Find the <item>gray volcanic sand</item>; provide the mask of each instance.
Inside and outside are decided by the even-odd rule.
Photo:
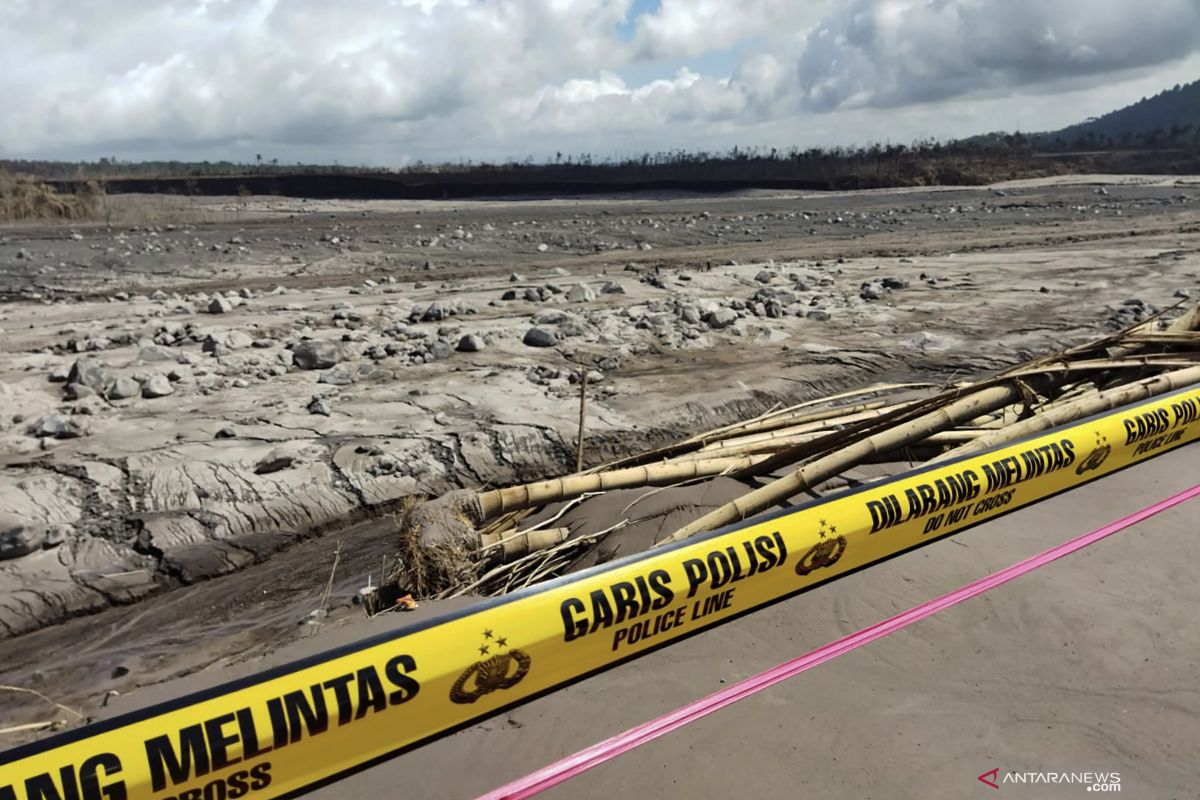
[[[1124,797],[1194,798],[1194,746],[1200,739],[1200,629],[1195,624],[1200,592],[1192,567],[1200,558],[1195,499],[1041,569],[700,720],[547,792],[544,797],[964,798],[993,796],[975,777],[988,771],[1119,771]],[[573,752],[1190,487],[1200,474],[1200,446],[1193,445],[849,576],[629,662],[310,794],[314,799],[400,797],[410,800],[472,798]],[[351,622],[234,669],[214,669],[138,691],[113,707],[120,711],[176,696],[416,619],[406,615],[386,615],[371,622]],[[1080,798],[1084,786],[1004,786],[1007,793],[1040,798]]]
[[[587,463],[593,464],[788,403],[881,381],[945,381],[980,374],[1120,328],[1200,291],[1200,190],[1194,179],[1082,178],[1007,186],[801,195],[777,193],[459,202],[313,202],[283,198],[114,198],[121,225],[0,225],[0,537],[16,526],[33,532],[31,545],[0,553],[0,637],[15,636],[270,561],[311,537],[389,515],[406,496],[543,478],[573,469],[578,396],[572,373],[588,369]],[[292,352],[308,339],[340,352],[332,369],[298,369]],[[64,383],[78,358],[92,364],[83,393]],[[528,346],[523,337],[532,327],[554,337],[553,347]]]
[[[623,455],[775,406],[881,381],[943,381],[982,374],[1110,331],[1200,290],[1200,193],[1195,179],[1081,179],[993,187],[804,195],[767,194],[454,203],[319,203],[282,199],[119,198],[120,228],[0,225],[0,524],[15,518],[46,535],[40,549],[0,561],[0,683],[34,688],[91,716],[162,698],[416,618],[391,614],[367,626],[348,600],[394,549],[391,511],[405,495],[546,477],[573,468],[577,392],[568,375],[581,362],[602,372],[588,403],[588,463]],[[747,702],[568,785],[560,794],[956,797],[987,789],[973,779],[988,768],[1118,768],[1134,796],[1190,797],[1186,743],[1198,742],[1196,664],[1195,509],[1184,509]],[[323,796],[465,797],[880,618],[1183,487],[1199,471],[1197,446],[845,580],[607,673],[324,791]],[[86,355],[116,381],[176,375],[171,396],[71,400],[52,376]],[[665,492],[633,506],[641,518],[579,564],[631,552],[685,520]],[[338,342],[344,352],[332,383],[292,366],[291,349],[307,338]],[[13,725],[54,717],[35,696],[0,693],[0,718]],[[563,517],[579,533],[640,494],[606,496]],[[338,540],[343,543],[329,617],[321,627],[299,624],[319,604]],[[75,439],[38,438],[29,429],[57,414],[86,433]],[[533,324],[555,331],[558,347],[528,348],[521,339]],[[778,317],[755,299],[764,288],[793,294]],[[485,337],[484,351],[443,352],[468,333]],[[908,284],[864,298],[860,289],[887,276]],[[718,504],[734,487],[714,481],[698,506]],[[562,291],[527,301],[523,292],[552,284]],[[438,302],[456,311],[444,319],[423,319]],[[725,327],[692,311],[737,316]],[[233,309],[208,314],[218,291]],[[4,736],[3,747],[35,736]]]

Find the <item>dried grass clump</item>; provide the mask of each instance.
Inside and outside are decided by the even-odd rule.
[[[0,172],[0,221],[33,221],[80,220],[92,218],[96,215],[100,199],[105,193],[96,182],[87,182],[77,193],[61,193],[46,183],[30,178]]]

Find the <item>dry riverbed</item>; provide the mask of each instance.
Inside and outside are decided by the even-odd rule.
[[[21,637],[0,656],[0,682],[39,686],[90,709],[100,689],[123,691],[272,648],[313,629],[299,626],[327,581],[335,540],[345,543],[337,583],[338,611],[390,553],[390,516],[407,496],[539,478],[574,468],[580,372],[588,372],[587,461],[592,464],[783,403],[886,380],[938,382],[977,374],[1129,324],[1200,290],[1200,189],[1193,179],[1110,179],[995,187],[830,194],[456,202],[308,202],[284,199],[113,198],[118,226],[0,227],[0,558],[0,637]],[[7,699],[2,707],[36,720],[36,701]],[[61,653],[70,645],[73,654],[31,665],[28,648]]]

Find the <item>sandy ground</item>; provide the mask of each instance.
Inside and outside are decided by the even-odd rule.
[[[1200,593],[1189,566],[1200,559],[1194,500],[1022,578],[701,720],[548,792],[548,799],[608,796],[711,797],[963,798],[993,796],[975,777],[987,770],[1120,772],[1123,797],[1194,798],[1194,743],[1200,740],[1200,630],[1193,624]],[[1200,447],[1194,445],[808,592],[598,675],[311,794],[315,798],[470,798],[621,731],[1194,485],[1200,466]],[[165,699],[413,619],[388,615],[369,622],[350,619],[318,636],[231,669],[214,669],[137,692],[111,707],[118,711]],[[1054,798],[1087,797],[1085,787],[1004,786],[1006,796]]]
[[[32,545],[0,553],[0,635],[10,636],[245,568],[317,535],[388,515],[409,495],[546,477],[574,466],[579,370],[589,372],[587,462],[594,463],[785,403],[885,380],[934,380],[979,374],[1125,325],[1200,290],[1200,190],[1188,179],[1121,179],[984,188],[794,195],[750,192],[734,196],[406,203],[308,202],[281,198],[113,198],[119,212],[144,221],[124,227],[3,227],[0,236],[0,354],[0,527],[33,530]],[[297,354],[306,345],[328,350],[329,360],[302,369]],[[525,343],[536,328],[547,348]]]
[[[0,560],[0,637],[0,683],[35,688],[90,715],[118,706],[264,665],[297,647],[323,648],[364,631],[349,599],[393,554],[391,512],[407,495],[544,477],[573,465],[578,392],[570,373],[589,369],[588,462],[595,463],[784,403],[886,380],[938,382],[982,373],[1101,334],[1200,292],[1200,191],[1194,178],[1133,178],[861,193],[388,204],[121,198],[121,229],[0,226],[0,526],[34,530],[41,540]],[[878,647],[891,657],[857,654],[780,690],[788,700],[746,702],[772,720],[714,719],[679,737],[583,779],[563,797],[617,790],[674,796],[761,787],[763,795],[963,797],[995,758],[1018,770],[1039,756],[1108,760],[1154,789],[1147,796],[1185,796],[1175,742],[1197,740],[1195,694],[1180,690],[1199,653],[1186,628],[1198,598],[1182,575],[1188,541],[1116,551],[1133,537],[1095,548],[1110,558],[1062,582],[1035,575],[1045,591],[1004,589],[1013,606],[983,624],[998,598],[955,612]],[[547,760],[942,591],[1185,485],[1200,459],[1194,446],[1143,468],[867,572],[614,671],[362,776],[348,786],[362,796],[401,780],[415,797],[468,796]],[[26,695],[0,694],[0,716],[14,724],[46,719],[46,706]],[[339,363],[330,369],[298,369],[293,354],[306,341],[333,342]],[[73,399],[63,380],[78,359],[95,359],[98,393]],[[301,623],[319,603],[338,542],[343,543],[330,616],[321,628]],[[1169,535],[1193,515],[1177,511],[1141,528]],[[36,434],[49,416],[82,434],[68,439]],[[531,326],[552,332],[554,347],[523,344]],[[483,350],[456,351],[462,336],[480,336]],[[144,389],[156,377],[172,390],[159,398]],[[1150,647],[1153,661],[1130,661],[1133,646]],[[665,515],[637,534],[681,521]],[[134,396],[109,397],[119,378]]]

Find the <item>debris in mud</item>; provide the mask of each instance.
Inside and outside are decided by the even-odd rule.
[[[629,510],[639,500],[684,484],[719,479],[744,483],[741,493],[703,515],[684,513],[673,528],[662,527],[643,547],[680,541],[697,533],[716,529],[779,504],[786,504],[851,470],[882,459],[936,460],[976,451],[1200,381],[1200,362],[1191,346],[1200,325],[1200,305],[1177,317],[1156,339],[1157,320],[1046,358],[1035,358],[992,379],[959,383],[940,393],[912,396],[911,385],[882,386],[777,410],[589,470],[539,482],[476,492],[458,490],[417,506],[405,518],[399,532],[398,568],[384,584],[425,597],[469,592],[500,593],[560,574],[596,552],[605,535],[630,524]],[[597,497],[617,490],[664,487],[644,494],[617,514],[599,511],[583,530],[548,526],[575,504],[599,504]],[[843,406],[829,402],[856,395],[872,401]],[[531,379],[554,380],[541,366],[530,372]],[[941,346],[936,335],[925,332],[923,347]],[[539,523],[522,526],[534,513],[543,515]]]

